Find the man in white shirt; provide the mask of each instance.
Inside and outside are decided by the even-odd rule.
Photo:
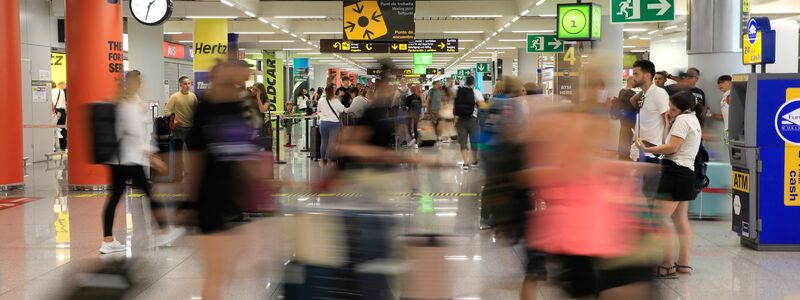
[[[635,132],[634,138],[639,138],[653,145],[663,145],[666,125],[665,122],[665,115],[669,109],[669,97],[666,91],[653,83],[653,78],[656,73],[654,64],[647,60],[639,60],[633,66],[633,74],[635,82],[635,86],[642,89],[641,95],[638,99],[638,103],[633,104],[640,109],[639,111],[636,124],[634,128]],[[635,145],[631,145],[631,159],[653,163],[659,163],[659,159],[650,153],[643,154]]]
[[[66,108],[66,82],[59,82],[57,87],[54,87],[51,92],[52,94],[52,110],[53,114],[57,116],[57,125],[66,127],[66,119],[67,115]],[[56,131],[58,132],[59,146],[60,150],[67,150],[67,132],[66,128],[57,128]]]
[[[732,81],[732,77],[728,75],[723,75],[718,78],[717,82],[719,89],[723,94],[720,104],[721,106],[721,114],[714,114],[714,119],[718,120],[722,120],[724,124],[723,131],[724,129],[724,137],[727,144],[728,138],[728,123],[729,117],[730,97],[730,93]]]

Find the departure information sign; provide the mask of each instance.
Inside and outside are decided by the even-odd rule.
[[[568,4],[557,4],[557,38],[560,40],[574,41],[589,40],[595,40],[600,38],[601,30],[601,9],[599,5],[594,3],[572,3]]]
[[[431,52],[458,52],[458,39],[419,39],[400,43],[391,43],[390,46],[389,53],[408,53]]]
[[[389,47],[387,44],[373,43],[358,43],[335,39],[320,39],[320,52],[323,53],[387,53]]]
[[[384,41],[382,42],[405,40],[410,40],[414,39],[415,31],[415,0],[345,0],[343,3],[343,31],[347,40],[358,41]]]

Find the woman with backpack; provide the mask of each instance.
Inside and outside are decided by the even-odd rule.
[[[657,191],[657,212],[663,224],[670,232],[670,236],[664,244],[662,264],[657,268],[657,276],[661,278],[668,278],[673,277],[678,273],[691,273],[692,269],[689,265],[689,258],[691,247],[692,233],[688,217],[688,201],[694,200],[696,196],[695,184],[697,180],[697,176],[695,172],[695,161],[701,146],[702,127],[703,123],[702,105],[696,103],[694,95],[690,92],[682,91],[670,97],[669,110],[665,118],[666,126],[669,131],[663,145],[649,147],[641,140],[636,141],[637,146],[645,152],[664,155],[661,164],[663,168]],[[674,239],[673,224],[679,240],[679,253],[677,262],[674,261]]]
[[[121,96],[116,102],[116,135],[118,139],[118,150],[116,155],[107,162],[111,170],[112,192],[105,205],[102,221],[103,227],[103,240],[99,250],[100,254],[106,254],[124,251],[128,248],[113,237],[113,225],[117,206],[126,189],[126,181],[131,180],[134,187],[143,189],[149,201],[152,212],[156,221],[160,228],[167,229],[161,204],[153,200],[152,193],[152,187],[145,174],[145,167],[148,166],[162,173],[167,170],[167,164],[156,155],[158,148],[154,145],[150,131],[153,127],[150,111],[146,103],[139,97],[138,92],[142,84],[141,73],[136,70],[131,70],[126,74],[125,87]],[[166,244],[183,234],[182,228],[163,233],[157,237],[157,243],[161,245]]]

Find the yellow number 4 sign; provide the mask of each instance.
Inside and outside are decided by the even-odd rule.
[[[345,34],[348,40],[373,40],[382,37],[388,33],[388,29],[379,6],[378,1],[361,1],[345,7],[343,23]]]

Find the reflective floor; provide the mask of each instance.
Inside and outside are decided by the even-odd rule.
[[[105,196],[101,193],[66,192],[63,166],[56,163],[29,165],[25,191],[9,193],[1,196],[22,199],[8,205],[0,205],[0,299],[55,299],[62,297],[77,271],[93,269],[102,263],[98,250],[101,238],[101,213]],[[409,233],[430,232],[453,235],[457,245],[448,257],[455,299],[516,299],[522,278],[524,254],[522,250],[495,243],[489,234],[478,229],[478,198],[481,176],[478,170],[445,169],[441,170],[417,170],[400,173],[387,186],[376,189],[387,192],[388,200],[404,220],[401,230]],[[693,259],[694,274],[657,282],[658,299],[800,299],[800,253],[756,252],[739,246],[738,238],[731,232],[729,220],[691,222],[695,231]],[[134,258],[132,276],[136,285],[127,297],[133,299],[199,299],[202,276],[202,266],[192,236],[180,240],[174,247],[154,248],[151,221],[144,212],[142,197],[138,192],[130,191],[116,213],[115,236],[130,247],[128,252],[120,255]],[[235,279],[228,284],[224,293],[226,299],[281,299],[281,269],[289,255],[288,217],[270,217],[256,220],[238,228],[245,238],[234,247],[240,258],[235,270]],[[299,149],[280,155],[288,163],[276,167],[280,179],[311,183],[322,177],[326,171]],[[282,190],[280,196],[286,212],[352,197],[345,194],[312,194],[306,189]],[[445,144],[422,150],[410,149],[454,162],[459,159],[456,145]],[[540,291],[540,299],[565,299],[557,287],[546,284]],[[158,193],[165,197],[175,196],[167,186],[158,186]]]

